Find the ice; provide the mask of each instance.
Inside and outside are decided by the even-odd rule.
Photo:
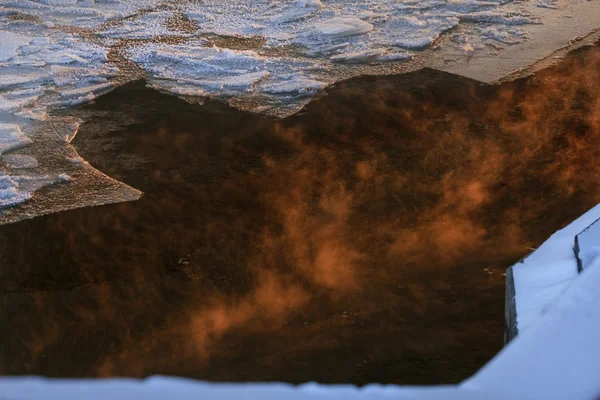
[[[0,31],[0,62],[5,62],[10,60],[14,58],[16,54],[17,49],[30,43],[30,38],[26,36],[19,34],[4,31]]]
[[[300,74],[288,77],[281,82],[269,83],[260,86],[260,91],[275,94],[288,93],[296,93],[304,95],[309,94],[313,94],[329,86],[329,83],[315,80],[308,78]]]
[[[283,58],[266,58],[251,50],[232,50],[215,47],[202,47],[183,45],[164,45],[160,44],[140,47],[131,50],[131,58],[141,65],[153,75],[152,86],[161,90],[184,96],[232,96],[250,93],[258,94],[263,93],[279,94],[284,93],[294,93],[304,95],[316,92],[329,84],[300,74],[289,74],[290,67],[304,70],[315,65],[311,62],[297,62]]]
[[[354,35],[359,35],[364,34],[373,30],[373,25],[358,18],[354,17],[337,17],[318,23],[309,27],[303,35],[319,41],[324,40],[331,40],[343,38]]]
[[[68,143],[70,143],[76,136],[81,125],[82,121],[76,118],[62,117],[54,117],[50,122],[53,132],[61,139]]]
[[[423,49],[429,47],[433,42],[439,38],[441,34],[457,26],[459,22],[458,18],[452,16],[431,18],[424,19],[416,16],[401,16],[392,19],[386,24],[385,30],[388,34],[388,40],[390,44],[409,49]]]
[[[19,125],[12,124],[0,123],[0,155],[16,149],[21,148],[31,143],[31,139],[28,138],[22,131]]]
[[[63,98],[78,98],[84,96],[91,95],[96,96],[101,93],[106,92],[114,88],[114,84],[109,82],[90,86],[84,86],[71,89],[60,89],[59,92]]]
[[[557,0],[537,0],[537,6],[542,8],[557,9],[558,7]]]
[[[196,1],[138,0],[0,0],[0,113],[10,120],[16,118],[43,125],[55,109],[86,103],[130,80],[145,78],[149,86],[197,104],[207,97],[219,99],[241,109],[282,117],[296,113],[315,94],[335,82],[356,76],[405,72],[426,66],[470,66],[463,61],[484,59],[532,40],[532,27],[543,22],[541,16],[564,11],[564,4],[558,1],[514,2],[502,0],[285,0],[210,0]],[[443,41],[451,29],[470,39],[467,43]],[[435,56],[421,51],[436,47],[442,50]],[[556,11],[538,8],[559,7]],[[482,71],[497,71],[491,67]]]
[[[528,36],[526,31],[522,29],[516,28],[510,29],[494,27],[489,27],[482,30],[481,34],[483,38],[497,41],[506,44],[512,45],[521,43],[525,41]]]
[[[1,159],[3,161],[7,168],[12,169],[22,169],[37,168],[38,164],[37,160],[33,157],[27,155],[13,154],[3,155]]]
[[[372,63],[392,61],[402,61],[409,60],[413,57],[410,53],[402,52],[390,53],[385,49],[373,49],[362,51],[350,52],[332,56],[330,58],[333,62],[348,63]]]
[[[17,205],[30,199],[35,191],[43,187],[60,182],[64,182],[68,180],[68,177],[63,175],[56,176],[40,175],[0,175],[0,209]]]
[[[52,76],[55,86],[62,87],[70,85],[77,85],[86,82],[106,82],[108,77],[109,78],[117,76],[116,71],[112,69],[105,68],[101,69],[94,69],[79,67],[72,67],[60,65],[52,65],[51,68]]]
[[[41,3],[53,6],[76,6],[77,4],[77,0],[39,0]]]
[[[168,35],[172,33],[167,27],[167,20],[175,16],[172,11],[165,11],[161,12],[154,12],[142,15],[124,24],[110,28],[98,33],[102,36],[114,38],[133,39],[141,39],[150,38],[163,35]]]
[[[486,11],[478,12],[463,14],[456,14],[461,21],[480,23],[493,23],[503,25],[517,25],[540,24],[543,22],[540,18],[530,15],[516,12],[512,13],[505,13]]]
[[[11,87],[28,86],[34,84],[39,84],[43,82],[48,76],[48,74],[44,72],[21,73],[13,74],[9,73],[4,69],[0,69],[0,90],[6,89]]]

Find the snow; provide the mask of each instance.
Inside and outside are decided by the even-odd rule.
[[[596,220],[593,224],[577,235],[575,249],[576,255],[578,259],[579,269],[583,270],[589,267],[600,254],[600,221]]]
[[[555,233],[534,252],[513,266],[513,270],[516,299],[517,327],[519,335],[528,330],[534,321],[549,308],[552,303],[562,294],[578,275],[578,268],[574,250],[574,244],[575,236],[585,229],[600,217],[600,204],[589,211],[571,224]]]
[[[600,342],[598,338],[600,323],[600,257],[595,257],[588,266],[564,291],[543,314],[537,316],[526,332],[522,332],[490,362],[468,381],[463,385],[468,388],[489,390],[505,398],[557,399],[597,399],[600,394],[600,382],[598,370],[598,360],[600,360]],[[600,208],[596,207],[570,227],[558,233],[557,237],[565,238],[569,234],[573,234],[592,219],[600,216]],[[568,245],[554,241],[558,248],[556,252],[550,246],[546,246],[540,257],[550,259],[555,256],[560,259],[567,250]],[[600,237],[595,236],[595,244],[600,243]]]
[[[156,376],[140,381],[125,379],[113,379],[100,381],[88,380],[73,381],[65,380],[45,380],[38,378],[0,378],[0,392],[9,399],[32,400],[54,400],[69,398],[83,398],[91,400],[141,398],[149,400],[175,399],[179,400],[206,399],[233,400],[253,399],[270,400],[322,399],[335,400],[371,399],[424,400],[468,400],[483,399],[496,400],[501,399],[494,394],[474,389],[464,389],[453,386],[425,387],[408,387],[373,385],[358,388],[348,385],[333,385],[329,386],[312,383],[295,386],[280,383],[262,384],[215,384],[193,381],[185,379]]]

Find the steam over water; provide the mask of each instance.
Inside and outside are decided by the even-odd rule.
[[[600,201],[600,51],[598,46],[572,54],[566,61],[531,78],[493,87],[430,70],[392,77],[362,78],[340,83],[310,104],[302,114],[281,121],[239,112],[218,104],[191,105],[145,88],[143,82],[125,86],[91,104],[68,112],[87,121],[73,143],[81,156],[103,172],[146,193],[138,202],[75,210],[0,227],[0,337],[0,373],[60,376],[144,376],[163,373],[216,381],[269,381],[347,383],[450,383],[465,379],[502,347],[504,270],[540,244],[546,237]]]

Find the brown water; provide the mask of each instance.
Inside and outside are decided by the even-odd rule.
[[[81,155],[99,170],[146,192],[138,202],[75,210],[0,227],[0,374],[40,374],[60,377],[178,375],[213,381],[268,381],[346,383],[451,383],[466,378],[503,347],[504,270],[557,230],[600,201],[600,50],[596,47],[572,54],[564,63],[528,79],[492,88],[448,74],[426,70],[395,77],[362,78],[338,84],[299,115],[280,121],[238,112],[218,104],[192,105],[144,88],[142,83],[131,84],[69,113],[87,119],[74,143]]]

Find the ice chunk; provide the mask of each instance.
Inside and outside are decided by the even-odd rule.
[[[311,7],[322,8],[324,7],[323,3],[319,0],[296,0],[296,5],[300,7]]]
[[[413,57],[410,53],[402,52],[389,54],[387,50],[383,49],[371,49],[367,50],[344,53],[332,56],[330,59],[335,62],[346,63],[370,63],[390,61],[409,60]]]
[[[108,91],[114,88],[114,84],[110,82],[99,84],[96,85],[85,86],[69,89],[60,89],[59,92],[63,98],[68,98],[79,97],[91,94],[97,95],[104,92]]]
[[[60,182],[68,181],[70,178],[65,175],[52,176],[44,175],[0,175],[0,209],[17,205],[30,199],[33,193],[43,187]]]
[[[525,41],[528,36],[527,32],[522,29],[517,28],[509,29],[497,27],[489,27],[481,31],[482,37],[486,39],[494,40],[502,43],[511,45],[521,43]]]
[[[50,122],[52,129],[56,134],[60,138],[65,140],[65,142],[71,142],[77,134],[82,122],[82,120],[76,118],[62,117],[54,117]]]
[[[76,6],[77,4],[77,0],[38,0],[39,2],[52,6]]]
[[[32,143],[31,139],[24,135],[19,125],[11,124],[0,123],[0,155],[7,152],[20,148]]]
[[[126,20],[119,25],[100,32],[101,36],[116,38],[139,39],[151,38],[156,36],[174,34],[167,28],[167,21],[175,15],[173,11],[162,11],[160,12],[153,12],[141,15],[136,18]],[[180,35],[181,35],[181,32],[176,32]]]
[[[537,7],[553,9],[557,9],[558,8],[557,1],[555,0],[537,0]]]
[[[488,11],[458,14],[456,15],[460,20],[465,22],[486,23],[493,23],[507,25],[518,25],[537,24],[541,24],[542,22],[541,18],[526,14],[515,12],[507,13]]]
[[[18,182],[5,175],[0,175],[0,209],[3,208],[13,206],[23,202],[30,198],[31,193],[27,192],[20,192],[18,188]]]
[[[33,157],[27,155],[13,154],[3,155],[2,160],[8,168],[13,169],[18,169],[37,168],[38,164],[37,160]]]
[[[329,40],[342,38],[350,36],[364,34],[373,30],[373,25],[356,17],[337,17],[312,25],[304,34],[304,35],[312,38],[324,40]]]
[[[457,26],[459,22],[458,18],[451,16],[444,16],[440,17],[423,19],[416,16],[401,16],[390,19],[385,27],[390,43],[397,46],[410,49],[421,49],[429,47],[443,33]]]
[[[23,35],[5,31],[0,31],[0,62],[5,62],[10,60],[14,58],[17,50],[21,47],[26,45],[30,43],[31,38]]]
[[[88,69],[79,67],[69,67],[57,65],[52,65],[51,67],[52,75],[54,82],[57,86],[64,86],[69,84],[73,84],[80,80],[82,76],[88,75]]]
[[[275,94],[289,93],[308,94],[313,94],[329,86],[329,83],[308,78],[303,75],[299,74],[279,82],[271,82],[260,86],[260,91]]]
[[[10,72],[8,71],[0,70],[0,89],[4,89],[12,87],[39,83],[47,79],[48,75],[47,73],[43,72],[20,73],[18,70]]]

